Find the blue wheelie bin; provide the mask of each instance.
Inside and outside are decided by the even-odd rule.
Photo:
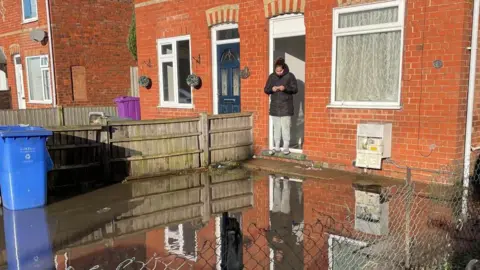
[[[52,132],[41,127],[21,126],[0,126],[0,185],[4,207],[11,210],[18,210],[29,209],[43,206],[46,204],[47,182],[47,173],[52,167],[52,163],[46,147],[46,141],[48,137],[52,135]]]

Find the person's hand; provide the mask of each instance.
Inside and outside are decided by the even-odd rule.
[[[278,87],[276,86],[275,85],[272,89],[273,92],[277,92],[278,91]]]
[[[283,91],[285,90],[285,88],[282,84],[282,86],[280,86],[279,85],[278,90]]]

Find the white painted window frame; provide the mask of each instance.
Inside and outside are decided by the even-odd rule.
[[[45,71],[49,71],[48,78],[50,78],[49,59],[47,54],[43,55],[29,56],[25,57],[26,70],[27,82],[28,93],[29,95],[28,99],[28,103],[35,104],[52,104],[52,90],[51,92],[52,85],[51,87],[52,82],[50,80],[49,85],[49,89],[44,89],[44,85],[45,85],[43,73]],[[32,95],[31,96],[32,91],[29,80],[30,74],[29,75],[30,68],[29,64],[28,59],[32,59],[34,58],[40,58],[40,72],[42,75],[42,92],[43,100],[33,100],[31,99]],[[49,91],[50,99],[45,99],[45,91]],[[42,65],[42,58],[46,58],[46,62],[47,64]]]
[[[299,31],[294,30],[287,33],[284,33],[280,35],[274,35],[274,26],[275,22],[296,19],[300,18],[304,18],[304,14],[288,14],[275,17],[271,18],[269,21],[269,68],[267,76],[265,79],[273,72],[274,58],[274,39],[278,38],[282,38],[300,36],[306,36],[306,29]],[[271,116],[269,116],[269,149],[272,149],[274,145],[273,138],[273,124]],[[299,149],[289,148],[290,152],[295,153],[303,153],[303,149]],[[270,104],[270,96],[269,98],[269,106]],[[283,151],[283,147],[281,150]],[[304,97],[307,98],[307,96]]]
[[[178,232],[174,232],[169,230],[169,227],[166,227],[164,231],[165,231],[165,248],[169,253],[174,254],[183,258],[196,262],[198,258],[197,253],[198,255],[197,242],[197,233],[195,230],[195,256],[186,255],[184,251],[183,252],[184,244],[183,224],[179,224],[178,227]],[[177,249],[171,246],[168,241],[168,240],[172,238],[175,239],[179,242],[179,248]]]
[[[188,40],[189,42],[189,50],[190,72],[191,75],[192,71],[192,54],[191,47],[192,49],[191,36],[189,35],[180,36],[160,39],[157,40],[158,68],[159,82],[159,96],[160,98],[158,107],[163,108],[190,109],[194,109],[194,96],[193,87],[190,87],[191,91],[191,104],[185,104],[179,103],[178,98],[178,72],[177,53],[177,49],[176,42]],[[163,69],[162,64],[165,62],[172,62],[173,66],[174,78],[173,77],[174,85],[174,101],[164,101],[163,84]],[[170,43],[172,46],[172,54],[168,55],[162,55],[161,49],[163,45],[169,45]]]
[[[361,247],[366,247],[368,243],[361,241],[355,240],[347,237],[331,234],[329,234],[328,243],[328,260],[329,266],[328,270],[336,270],[334,269],[333,268],[333,241],[334,239],[339,241],[340,242],[347,242],[348,244],[355,245]]]
[[[218,31],[234,29],[238,29],[238,24],[234,23],[228,23],[226,24],[222,24],[214,26],[211,29],[212,65],[212,80],[213,98],[213,102],[214,114],[218,114],[218,97],[219,99],[218,90],[218,76],[217,55],[217,46],[220,45],[227,44],[240,43],[240,38],[223,40],[219,41],[217,39],[217,33]]]
[[[36,8],[36,12],[37,16],[31,18],[25,19],[25,13],[24,0],[20,0],[22,4],[22,23],[24,24],[33,22],[38,21],[38,4],[38,0],[30,0],[32,1],[36,1],[37,3]]]
[[[333,12],[333,24],[332,47],[332,60],[331,93],[331,103],[326,107],[335,108],[355,108],[378,109],[401,109],[401,103],[402,74],[403,58],[404,32],[405,10],[405,0],[396,0],[385,2],[368,4],[349,7],[345,7],[335,8]],[[343,36],[350,36],[362,34],[366,34],[388,32],[392,32],[395,31],[400,31],[401,38],[399,71],[398,98],[396,102],[381,102],[343,101],[335,101],[336,91],[336,68],[337,38]],[[363,26],[346,28],[339,28],[339,16],[343,14],[364,11],[380,9],[390,7],[398,7],[398,22]]]

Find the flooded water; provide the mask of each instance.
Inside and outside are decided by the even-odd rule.
[[[407,200],[403,184],[378,184],[354,177],[328,180],[301,179],[236,169],[224,172],[207,172],[134,181],[108,187],[53,204],[45,208],[14,212],[3,209],[3,237],[0,242],[2,264],[12,269],[241,269],[241,265],[246,269],[401,269],[406,263],[413,264],[431,253],[435,255],[447,253],[440,246],[449,245],[444,240],[445,232],[431,225],[432,218],[451,217],[452,211],[450,207],[417,197]],[[423,246],[428,241],[429,247]]]

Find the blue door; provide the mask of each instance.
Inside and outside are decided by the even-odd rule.
[[[236,113],[240,112],[240,50],[239,43],[233,43],[231,44],[226,44],[217,46],[218,88],[218,114],[232,113]]]

